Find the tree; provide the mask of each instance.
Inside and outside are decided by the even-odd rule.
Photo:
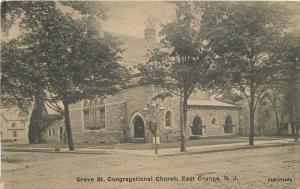
[[[278,74],[282,61],[277,61],[276,56],[278,44],[280,43],[286,27],[287,21],[286,15],[279,13],[282,11],[276,3],[258,2],[240,2],[236,3],[232,2],[214,3],[210,3],[199,4],[203,11],[202,17],[203,21],[202,27],[207,38],[214,51],[223,61],[221,62],[223,69],[222,75],[226,80],[229,88],[237,89],[243,91],[248,102],[250,118],[249,139],[249,145],[254,146],[254,119],[256,107],[261,97],[271,83],[278,79]]]
[[[32,111],[30,120],[28,137],[30,143],[41,143],[41,135],[40,131],[43,124],[43,120],[42,118],[45,94],[44,92],[46,83],[45,78],[44,67],[45,61],[43,57],[42,49],[38,49],[38,41],[30,41],[30,38],[24,39],[22,38],[25,33],[34,33],[37,35],[45,26],[51,22],[49,18],[57,16],[60,11],[58,7],[67,6],[72,8],[87,16],[96,16],[100,18],[105,18],[106,16],[101,6],[97,6],[93,3],[89,2],[60,2],[59,6],[54,2],[25,2],[3,1],[1,4],[1,28],[3,32],[8,31],[13,24],[15,24],[17,19],[21,19],[19,26],[23,35],[17,39],[12,41],[3,43],[1,54],[3,58],[3,65],[1,81],[1,86],[2,92],[1,94],[2,100],[6,106],[12,106],[16,105],[26,111],[32,106],[30,101],[34,100],[33,110]],[[20,50],[20,46],[29,48]]]
[[[30,81],[33,85],[43,80],[41,87],[37,92],[42,92],[43,96],[42,103],[46,102],[49,107],[61,113],[64,117],[69,149],[74,150],[71,128],[69,117],[69,104],[77,102],[83,99],[98,97],[106,98],[104,96],[116,93],[118,90],[123,78],[124,68],[117,63],[120,58],[119,54],[122,50],[118,41],[108,34],[101,34],[96,22],[105,17],[103,9],[98,9],[96,5],[92,2],[60,2],[60,5],[54,2],[16,2],[20,4],[6,5],[11,14],[9,18],[13,18],[21,15],[20,11],[26,16],[22,18],[21,25],[25,31],[20,37],[16,46],[18,51],[22,51],[22,56],[18,63],[29,69],[29,71],[22,69],[16,71],[23,72],[27,77],[17,79],[24,82]],[[71,14],[61,11],[61,6],[69,6],[80,12],[81,17],[76,19]],[[40,76],[34,79],[31,74]],[[11,11],[10,8],[18,10],[17,12]],[[10,74],[11,69],[7,69],[6,72]],[[12,61],[8,58],[7,65]],[[38,119],[42,120],[40,116]],[[36,89],[36,87],[31,88]]]
[[[283,114],[281,106],[282,100],[282,91],[276,87],[274,87],[269,90],[265,92],[265,95],[268,100],[271,104],[275,117],[276,121],[277,135],[281,135],[281,130],[280,130],[282,118],[283,118]],[[280,115],[281,113],[281,117]]]
[[[174,94],[180,97],[180,111],[181,141],[181,151],[186,151],[185,140],[185,136],[187,117],[187,101],[192,92],[197,88],[204,87],[210,81],[208,77],[211,77],[211,70],[213,70],[213,62],[212,62],[214,54],[207,45],[205,40],[202,35],[199,25],[199,15],[197,15],[196,9],[191,2],[176,2],[176,20],[170,23],[164,25],[160,34],[163,37],[161,41],[161,48],[154,49],[150,55],[146,65],[140,65],[139,69],[144,74],[143,82],[152,82],[160,84]]]
[[[295,142],[298,141],[298,135],[300,127],[300,119],[299,121],[300,113],[300,99],[298,94],[300,89],[300,38],[299,32],[294,32],[294,35],[287,35],[286,38],[285,43],[282,44],[281,48],[281,52],[280,54],[281,58],[285,63],[282,68],[281,71],[282,83],[278,86],[281,88],[283,97],[283,104],[282,104],[284,112],[288,115],[294,137]]]
[[[50,41],[53,37],[61,41],[61,43],[57,42],[53,43],[54,46],[48,49],[58,49],[58,51],[46,54],[47,57],[54,58],[52,64],[47,67],[47,72],[49,75],[49,86],[48,90],[51,97],[49,101],[53,104],[47,104],[52,108],[61,112],[64,117],[69,149],[74,150],[69,114],[69,105],[77,102],[83,99],[90,99],[98,97],[104,98],[108,95],[112,95],[119,91],[122,82],[124,69],[117,63],[120,58],[119,54],[122,50],[119,46],[118,41],[109,35],[104,35],[101,39],[97,36],[88,34],[81,33],[81,36],[69,36],[66,42],[62,37],[54,36],[49,37]],[[61,26],[53,29],[58,31],[52,33],[56,36],[59,30],[61,35],[64,36],[63,29],[59,27],[65,27],[66,23],[61,22]],[[62,106],[59,104],[56,102],[62,102]],[[50,44],[46,41],[45,46]],[[70,28],[70,33],[73,29],[75,28]]]
[[[45,98],[44,90],[46,85],[44,67],[46,63],[42,53],[43,49],[38,48],[39,41],[33,41],[29,38],[23,38],[25,34],[31,33],[37,35],[43,30],[48,30],[51,28],[45,28],[45,26],[51,22],[51,17],[53,23],[53,18],[57,17],[61,12],[59,7],[67,6],[72,8],[85,16],[96,16],[101,19],[106,17],[103,8],[91,2],[62,2],[58,3],[52,2],[31,2],[1,1],[1,31],[6,32],[15,24],[18,19],[20,19],[19,27],[22,33],[19,38],[11,41],[2,43],[2,49],[1,53],[2,57],[2,62],[1,91],[2,89],[1,98],[5,106],[12,106],[16,105],[27,111],[31,104],[32,100],[34,100],[33,110],[32,111],[30,120],[28,137],[30,143],[41,143],[41,135],[40,131],[43,124],[42,119],[43,109]],[[42,33],[47,35],[47,32]]]

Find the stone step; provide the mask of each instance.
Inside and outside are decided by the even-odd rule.
[[[145,138],[134,138],[132,139],[131,139],[127,142],[132,143],[146,143]]]

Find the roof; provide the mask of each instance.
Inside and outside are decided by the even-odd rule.
[[[61,115],[53,114],[47,114],[49,115],[45,115],[43,118],[43,128],[46,128],[54,124],[54,123],[57,124],[61,122],[62,121],[62,117]]]
[[[188,101],[188,105],[193,106],[206,106],[223,107],[227,107],[238,108],[240,107],[234,104],[223,102],[216,99],[212,97],[209,99],[189,99]]]

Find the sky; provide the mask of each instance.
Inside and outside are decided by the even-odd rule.
[[[100,3],[108,8],[108,20],[103,23],[103,29],[110,32],[123,34],[142,38],[144,37],[145,21],[150,17],[156,24],[157,31],[161,29],[160,25],[171,21],[175,19],[175,12],[174,5],[167,1],[149,1],[145,2],[139,1],[114,1],[112,2],[106,1]],[[285,14],[289,14],[293,16],[292,23],[292,27],[297,29],[299,32],[300,28],[300,2],[281,2],[283,7],[287,7],[288,10],[281,9]]]
[[[143,38],[144,36],[145,23],[148,18],[151,18],[156,24],[157,30],[160,30],[160,24],[169,22],[173,20],[175,16],[175,10],[173,6],[170,2],[159,2],[155,1],[151,2],[134,2],[102,2],[103,5],[108,8],[107,16],[108,14],[108,20],[104,22],[103,29],[110,32],[119,33],[132,36]]]
[[[160,31],[160,25],[164,23],[171,22],[175,17],[175,12],[174,5],[169,2],[165,1],[115,1],[103,1],[101,2],[96,2],[106,7],[108,18],[106,21],[101,24],[103,29],[104,30],[109,32],[138,37],[143,38],[144,36],[145,22],[147,18],[151,18],[156,24],[157,31]],[[290,14],[294,15],[293,23],[293,27],[297,28],[297,30],[300,30],[300,2],[295,2],[287,3],[283,2],[282,5],[288,6],[289,10],[288,12],[285,12],[285,14]],[[10,32],[11,37],[18,33],[18,27],[13,27]]]

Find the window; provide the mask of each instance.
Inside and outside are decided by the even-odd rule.
[[[23,112],[19,112],[19,116],[21,117],[25,117],[26,114]]]
[[[87,100],[84,101],[84,106],[89,106],[89,101]]]
[[[84,129],[89,130],[98,130],[103,129],[106,127],[105,122],[106,112],[105,105],[103,101],[104,100],[94,100],[89,103],[90,104],[85,104],[84,111],[83,109],[84,119]]]
[[[51,129],[48,129],[48,134],[50,138],[51,136]]]
[[[100,114],[99,119],[97,124],[100,128],[101,129],[105,128],[105,107],[103,107],[105,106],[101,107],[97,110],[99,110],[99,116]]]
[[[265,100],[261,100],[263,101],[260,101],[260,104],[264,106],[268,104],[267,103]]]
[[[13,131],[13,137],[17,137],[17,131]]]
[[[167,127],[171,127],[171,124],[172,120],[171,122],[172,116],[172,115],[171,111],[167,111],[165,115],[165,126]]]
[[[13,122],[11,125],[13,127],[17,126],[15,125],[17,124]]]
[[[216,120],[217,119],[213,118],[211,124],[214,125],[216,124]]]
[[[84,128],[87,129],[88,129],[89,125],[89,110],[87,109],[85,109],[83,113],[84,113]]]
[[[53,136],[56,136],[55,129],[53,127],[52,132]]]
[[[269,117],[270,115],[269,110],[265,110],[265,112],[264,112],[266,117]]]

